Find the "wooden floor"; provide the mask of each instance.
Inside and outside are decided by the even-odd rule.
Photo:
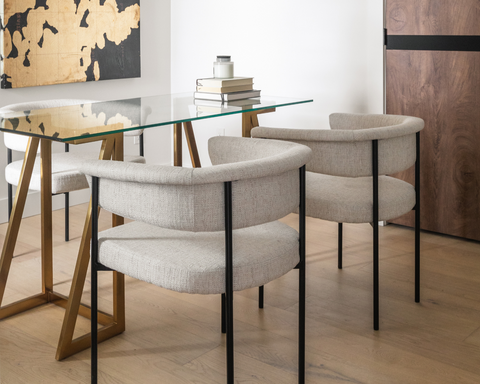
[[[380,228],[381,251],[380,278],[380,331],[373,331],[372,308],[371,226],[367,225],[344,225],[344,269],[338,271],[336,257],[336,224],[313,219],[307,219],[307,383],[422,383],[480,383],[480,244],[427,233],[422,235],[422,297],[420,305],[413,302],[413,231],[392,225]],[[127,329],[125,333],[101,344],[99,348],[101,383],[224,383],[225,338],[220,332],[220,297],[178,294],[127,278]],[[297,270],[266,286],[266,307],[262,310],[257,309],[256,290],[236,293],[235,300],[236,383],[296,383],[297,355]],[[54,357],[64,310],[52,304],[0,321],[0,384],[45,383],[90,383],[90,350],[58,363]],[[24,220],[6,292],[6,303],[39,291],[39,217]],[[63,211],[54,212],[55,289],[67,294],[78,247],[86,205],[71,208],[71,242],[63,242]],[[110,273],[103,272],[101,279],[101,308],[111,308]],[[79,317],[76,332],[88,331],[89,321]],[[297,216],[291,215],[283,220],[295,227]],[[109,226],[109,216],[101,216],[101,228]],[[1,242],[7,225],[0,225]],[[88,281],[84,301],[89,302]]]

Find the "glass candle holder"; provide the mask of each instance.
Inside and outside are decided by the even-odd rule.
[[[214,78],[233,78],[234,76],[234,63],[230,61],[232,60],[230,56],[217,56],[216,60],[213,64],[213,74]]]

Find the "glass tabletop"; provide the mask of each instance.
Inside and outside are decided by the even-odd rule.
[[[259,98],[224,102],[195,99],[192,94],[171,94],[101,102],[18,112],[0,113],[0,131],[14,133],[66,142],[119,132],[160,126],[234,114],[258,111],[285,106],[312,102],[312,99],[306,99],[263,96]]]

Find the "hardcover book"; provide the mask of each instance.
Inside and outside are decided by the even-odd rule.
[[[235,77],[231,78],[224,78],[226,79],[218,78],[209,78],[197,79],[196,86],[213,87],[218,87],[216,88],[222,87],[235,86],[253,84],[253,77]]]
[[[252,90],[253,88],[252,84],[247,84],[249,85],[229,86],[219,87],[215,87],[197,86],[197,92],[219,93],[228,93],[235,92]]]
[[[260,90],[249,90],[251,91],[246,91],[227,93],[218,93],[196,92],[194,94],[195,99],[215,100],[225,102],[244,99],[259,97],[260,95]]]

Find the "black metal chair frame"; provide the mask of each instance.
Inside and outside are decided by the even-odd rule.
[[[374,330],[379,330],[379,227],[379,218],[378,165],[378,140],[372,140],[372,169],[373,191],[373,220],[372,224],[373,230],[373,287],[374,293],[373,298],[374,320]],[[413,209],[415,212],[415,302],[420,303],[420,132],[416,132],[416,150],[415,173],[415,188],[416,204]],[[338,223],[338,270],[343,268],[342,262],[343,256],[342,248],[343,244],[343,223]]]
[[[65,200],[65,242],[69,241],[69,192],[64,192]],[[7,183],[7,189],[8,211],[8,220],[10,220],[10,216],[12,211],[13,205],[13,188],[12,184]],[[140,136],[140,144],[139,146],[140,156],[144,157],[144,139],[143,132]],[[13,162],[13,152],[11,148],[7,148],[7,165]],[[65,144],[65,152],[69,152],[69,144]],[[54,196],[58,194],[53,194]]]
[[[225,221],[225,249],[226,271],[225,292],[222,296],[222,328],[225,327],[226,333],[226,375],[228,384],[234,384],[234,345],[233,322],[233,236],[232,213],[232,182],[224,182]],[[91,253],[92,266],[91,271],[92,275],[91,300],[91,384],[98,384],[98,340],[97,336],[98,306],[97,296],[98,292],[98,271],[112,271],[98,262],[98,218],[99,196],[99,177],[92,177],[92,230]],[[305,298],[306,294],[305,279],[306,275],[305,270],[305,238],[306,234],[305,221],[305,200],[306,196],[305,177],[305,166],[301,166],[300,171],[299,234],[299,250],[300,260],[295,269],[299,269],[299,300],[298,359],[298,384],[305,384]]]

